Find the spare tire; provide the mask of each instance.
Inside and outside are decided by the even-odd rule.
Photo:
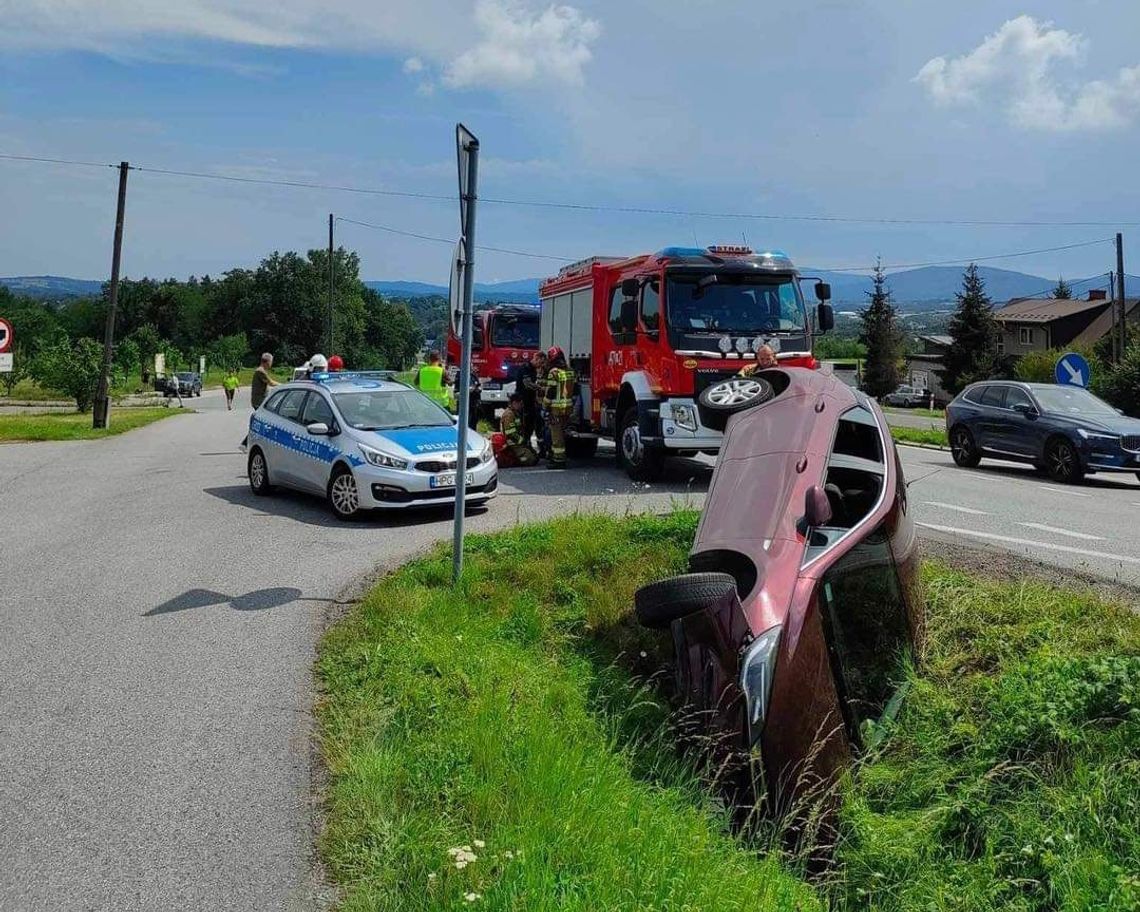
[[[655,582],[642,587],[635,592],[635,610],[639,621],[643,626],[655,629],[667,628],[674,620],[699,611],[721,598],[736,591],[736,582],[730,574],[718,572],[702,572],[683,575]]]
[[[713,430],[723,431],[732,415],[768,401],[775,396],[775,390],[771,382],[760,376],[745,377],[737,375],[710,385],[701,392],[697,400],[702,412],[702,421]]]

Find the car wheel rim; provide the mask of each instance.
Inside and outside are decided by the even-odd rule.
[[[264,462],[260,454],[256,454],[251,462],[250,472],[251,482],[255,488],[261,488],[265,479],[265,469]]]
[[[331,494],[334,508],[343,515],[349,515],[355,512],[358,506],[358,494],[354,477],[349,473],[343,473],[333,481]]]
[[[1071,473],[1073,462],[1073,455],[1068,447],[1064,445],[1054,447],[1052,455],[1052,462],[1054,470],[1058,475],[1067,476]]]
[[[634,424],[626,428],[622,436],[622,447],[623,455],[627,462],[633,464],[640,463],[642,447],[639,430]]]
[[[955,434],[952,449],[953,455],[960,459],[968,458],[970,449],[968,436],[963,430]]]
[[[710,404],[720,407],[730,407],[745,403],[757,398],[762,394],[763,388],[760,383],[748,378],[735,378],[716,385],[708,393],[706,398]]]

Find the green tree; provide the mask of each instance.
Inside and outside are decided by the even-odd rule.
[[[162,350],[164,343],[156,327],[152,324],[147,323],[138,327],[130,336],[138,348],[142,382],[144,386],[149,384],[151,372],[153,368],[155,355]]]
[[[30,366],[27,346],[16,346],[13,351],[12,371],[0,373],[0,381],[5,387],[6,395],[10,397],[15,386],[23,380],[30,376]]]
[[[897,312],[891,300],[891,294],[886,285],[886,278],[880,264],[876,265],[873,276],[873,289],[868,293],[869,305],[860,313],[861,327],[859,341],[866,349],[864,368],[863,388],[870,395],[878,398],[888,394],[898,387],[900,380],[899,364],[902,355],[903,339],[899,329]]]
[[[85,412],[90,409],[100,376],[103,351],[103,346],[92,338],[84,337],[72,342],[62,333],[40,345],[31,366],[32,375],[43,387],[61,392],[75,400],[78,411]]]
[[[1134,342],[1127,347],[1123,357],[1116,366],[1099,370],[1094,367],[1092,387],[1094,392],[1131,417],[1140,417],[1140,343]]]
[[[857,360],[865,358],[867,354],[867,347],[857,339],[840,337],[829,334],[813,338],[813,352],[818,359],[825,360]]]
[[[944,356],[943,369],[938,372],[943,386],[949,393],[956,394],[972,382],[989,378],[997,367],[996,345],[998,333],[990,299],[986,293],[984,280],[979,276],[976,264],[970,264],[963,274],[963,291],[956,294],[957,306],[947,328],[952,341]]]
[[[114,347],[113,358],[116,369],[124,378],[128,378],[137,372],[140,367],[140,350],[137,342],[133,337],[129,336],[120,340]]]
[[[211,345],[207,354],[208,363],[228,371],[239,369],[249,353],[249,344],[245,333],[238,333],[217,338]]]
[[[1072,290],[1070,285],[1061,277],[1059,277],[1057,284],[1052,291],[1050,296],[1054,299],[1060,299],[1067,300],[1072,299]]]

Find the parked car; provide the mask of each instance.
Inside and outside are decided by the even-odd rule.
[[[202,395],[202,382],[201,375],[195,372],[179,372],[170,377],[163,379],[160,387],[156,380],[156,388],[163,393],[166,398],[173,396],[172,381],[173,377],[178,377],[180,394],[187,397]]]
[[[425,395],[388,375],[340,372],[283,384],[251,415],[247,448],[249,484],[256,495],[267,495],[278,485],[324,496],[335,516],[344,520],[369,509],[398,509],[445,504],[454,500],[458,471],[465,471],[468,505],[481,505],[496,494],[497,467],[490,442],[472,430],[468,436],[468,455],[458,467],[458,435],[454,418]]]
[[[909,408],[928,404],[930,391],[909,385],[903,383],[892,392],[883,397],[884,404]]]
[[[1105,402],[1081,387],[1004,381],[975,382],[956,397],[946,409],[946,423],[953,459],[958,466],[973,467],[987,456],[1033,464],[1058,482],[1078,483],[1084,475],[1099,472],[1130,472],[1140,477],[1140,421],[1125,416]]]
[[[690,573],[648,585],[635,593],[636,613],[643,626],[671,629],[678,689],[706,726],[711,741],[759,755],[767,798],[782,808],[826,782],[872,739],[876,724],[897,711],[906,663],[916,660],[923,627],[917,540],[900,463],[882,411],[874,401],[827,373],[793,368],[758,372],[754,378],[768,386],[762,402],[730,419],[689,560]]]

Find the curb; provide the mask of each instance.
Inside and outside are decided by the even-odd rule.
[[[951,447],[945,446],[929,444],[917,443],[895,440],[896,446],[904,446],[938,451],[949,452]]]

